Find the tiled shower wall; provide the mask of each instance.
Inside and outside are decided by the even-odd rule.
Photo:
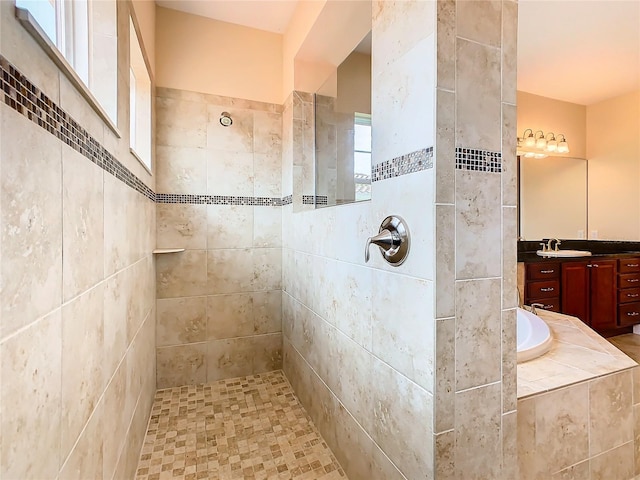
[[[155,204],[147,195],[153,187],[153,179],[129,152],[128,125],[128,58],[120,59],[119,100],[121,139],[106,125],[15,19],[13,2],[0,2],[0,60],[4,72],[0,111],[0,303],[2,307],[0,325],[0,439],[0,476],[6,479],[49,478],[133,478],[155,391],[155,295],[152,250],[155,246]],[[127,3],[117,2],[121,49],[128,51],[129,13]],[[44,123],[44,110],[63,116]]]
[[[184,252],[157,256],[157,300],[158,322],[157,338],[158,388],[200,383],[259,373],[281,368],[281,237],[281,154],[282,125],[281,106],[159,87],[157,93],[157,248],[185,248]],[[219,123],[222,112],[228,112],[234,122],[229,128]]]

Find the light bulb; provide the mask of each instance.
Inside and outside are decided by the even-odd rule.
[[[546,150],[549,152],[553,152],[557,151],[558,147],[558,142],[554,140],[551,140],[547,142]]]
[[[557,152],[560,153],[568,153],[569,151],[568,145],[566,141],[563,141],[559,143],[557,147]]]
[[[534,147],[536,141],[533,135],[529,135],[529,136],[525,138],[524,143],[525,147]]]
[[[546,147],[547,143],[546,139],[542,137],[537,139],[535,144],[536,148],[540,149],[544,149]]]

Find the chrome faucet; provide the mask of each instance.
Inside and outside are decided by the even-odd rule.
[[[561,243],[561,241],[560,240],[556,238],[551,238],[553,239],[549,239],[547,245],[546,250],[548,251],[552,251],[552,242],[555,242],[555,246],[554,250],[557,251],[559,250],[558,247]]]

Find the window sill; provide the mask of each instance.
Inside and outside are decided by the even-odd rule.
[[[16,17],[25,29],[35,40],[60,70],[69,80],[97,114],[108,126],[118,138],[122,138],[118,128],[68,62],[51,41],[38,24],[30,13],[25,9],[16,7]]]
[[[150,166],[145,163],[139,156],[135,151],[134,149],[130,147],[129,151],[138,161],[150,175],[153,175]]]

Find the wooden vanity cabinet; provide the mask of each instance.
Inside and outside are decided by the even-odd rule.
[[[617,285],[617,260],[590,260],[590,261],[568,262],[562,264],[561,301],[561,311],[566,314],[578,317],[593,328],[601,330],[616,328],[618,298]]]
[[[640,258],[627,258],[618,260],[618,325],[622,327],[629,326],[640,323]]]
[[[526,277],[525,298],[525,304],[529,305],[536,303],[543,305],[543,309],[556,312],[560,312],[560,262],[540,262],[536,263],[526,264],[525,273]]]

